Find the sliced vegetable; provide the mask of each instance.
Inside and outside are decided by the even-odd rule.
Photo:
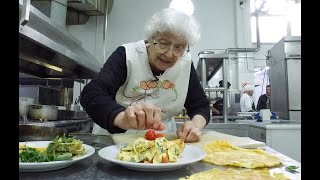
[[[156,136],[156,138],[164,137],[164,134],[160,133],[157,133]]]
[[[299,168],[300,167],[294,166],[289,166],[284,169],[287,171],[293,173],[297,173],[299,172],[295,170]]]
[[[161,133],[157,133],[155,130],[151,129],[147,131],[145,135],[145,139],[150,140],[155,140],[157,138],[164,137],[164,134]]]
[[[148,140],[155,140],[156,138],[156,131],[151,129],[152,130],[148,130],[145,135],[145,138]]]
[[[168,153],[163,153],[162,156],[162,163],[168,163],[169,162],[169,158],[167,154]]]

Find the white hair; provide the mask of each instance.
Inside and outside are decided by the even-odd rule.
[[[254,89],[253,85],[249,84],[247,84],[243,87],[243,91],[247,91],[254,90]]]
[[[166,32],[170,32],[177,36],[181,36],[182,37],[187,41],[188,45],[193,45],[197,43],[200,38],[199,24],[198,23],[194,17],[186,14],[178,10],[171,8],[166,8],[154,14],[148,22],[146,23],[145,27],[145,31],[147,38],[151,37],[155,37],[158,33]]]

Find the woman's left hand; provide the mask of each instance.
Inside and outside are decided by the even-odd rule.
[[[201,131],[204,127],[206,125],[206,121],[204,117],[200,115],[196,115],[191,119],[193,120],[189,121],[186,122],[177,129],[177,134],[180,139],[184,140],[184,142],[195,142],[200,140],[201,132]]]
[[[177,133],[178,137],[186,142],[194,142],[199,141],[201,133],[201,129],[195,126],[193,122],[192,121],[188,121],[186,122],[178,128]]]

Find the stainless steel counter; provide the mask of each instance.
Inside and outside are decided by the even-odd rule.
[[[103,136],[88,134],[77,134],[76,137],[82,140],[86,144],[90,145],[94,147],[96,151],[92,156],[88,158],[78,162],[69,167],[62,169],[53,171],[36,173],[19,173],[19,179],[28,180],[40,179],[45,180],[61,180],[65,179],[72,180],[79,180],[84,179],[88,180],[113,179],[117,180],[138,179],[167,179],[165,180],[174,179],[178,179],[185,176],[204,171],[209,170],[215,167],[220,168],[224,168],[220,166],[211,165],[206,163],[199,162],[188,165],[177,170],[166,172],[143,172],[131,170],[125,168],[116,164],[107,161],[103,159],[98,156],[98,151],[102,148],[114,144],[110,136]],[[283,162],[285,166],[290,165],[295,165],[301,168],[301,164],[287,157],[286,157],[267,147],[266,146],[266,150],[271,153],[282,157],[284,160]],[[290,173],[286,172],[287,176],[293,179],[301,179],[300,173],[294,175]],[[270,171],[284,171],[284,167],[279,168],[274,168]]]
[[[84,119],[70,120],[72,119],[64,120],[46,121],[32,120],[28,120],[25,124],[23,121],[19,121],[19,124],[23,124],[39,126],[51,127],[55,127],[68,130],[68,132],[91,132],[93,125],[93,121],[89,118],[82,118]]]
[[[228,118],[227,123],[231,122],[235,122],[237,120],[250,120],[253,118],[250,116],[240,116],[232,115],[228,115]],[[224,122],[223,116],[212,116],[210,120],[210,123],[224,123],[225,121]],[[191,120],[190,119],[189,117],[175,117],[175,121],[178,122],[183,122],[187,120]]]
[[[259,122],[255,120],[236,120],[237,123],[245,124],[249,124],[250,126],[259,127],[263,129],[301,129],[301,122],[297,121],[289,120],[270,120]]]

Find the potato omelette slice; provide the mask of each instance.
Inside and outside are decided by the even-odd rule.
[[[130,162],[147,163],[161,163],[176,162],[179,158],[184,150],[185,146],[184,142],[179,139],[174,140],[170,141],[163,137],[156,138],[155,140],[148,140],[143,137],[138,137],[134,142],[120,148],[119,152],[117,154],[117,159]]]
[[[218,165],[228,165],[249,168],[274,167],[281,164],[281,160],[277,157],[270,154],[259,148],[255,149],[246,149],[237,147],[232,145],[225,141],[215,141],[205,145],[203,148],[207,155],[206,154],[205,158],[201,161]]]
[[[260,170],[254,169],[249,169],[239,170],[228,168],[230,169],[223,170],[216,168],[211,169],[211,170],[198,173],[194,174],[190,176],[179,178],[179,180],[231,180],[281,180],[290,180],[282,174],[277,173],[273,173],[273,177],[270,173],[268,169],[258,169]]]

